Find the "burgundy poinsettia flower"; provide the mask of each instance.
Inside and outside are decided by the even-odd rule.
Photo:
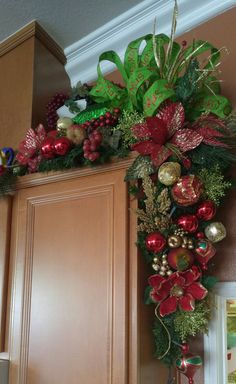
[[[41,154],[39,152],[41,146],[47,135],[45,130],[42,124],[39,124],[35,131],[31,128],[27,131],[25,139],[19,144],[19,151],[16,156],[16,160],[22,165],[27,166],[30,173],[36,172],[38,168],[38,166],[42,158]]]
[[[178,151],[185,152],[198,146],[202,142],[202,137],[197,133],[190,129],[184,128],[185,115],[183,106],[180,102],[174,103],[170,103],[161,110],[157,116],[153,117],[147,117],[145,122],[135,125],[132,129],[133,134],[137,139],[141,139],[141,141],[132,145],[132,150],[135,150],[142,155],[150,155],[153,163],[157,167],[161,165],[167,158],[173,154],[173,147],[175,146]],[[169,144],[172,144],[172,148]]]
[[[224,145],[215,138],[224,136],[212,126],[216,126],[222,129],[222,122],[218,119],[207,116],[193,125],[189,125],[185,124],[185,115],[183,105],[179,102],[174,103],[170,102],[154,117],[147,117],[145,122],[135,125],[132,129],[134,136],[141,141],[132,145],[131,149],[136,151],[143,155],[150,155],[153,163],[157,167],[161,165],[168,157],[177,152],[180,154],[192,150],[198,146],[203,142],[209,145]]]
[[[176,311],[178,306],[185,311],[193,311],[195,308],[195,300],[201,300],[206,297],[207,291],[199,281],[198,281],[201,275],[198,268],[194,265],[192,268],[186,271],[182,272],[177,272],[173,273],[169,278],[165,278],[157,274],[150,276],[148,280],[150,285],[152,289],[150,293],[152,300],[160,303],[159,310],[161,317],[170,314]]]

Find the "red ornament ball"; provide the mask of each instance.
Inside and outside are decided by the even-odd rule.
[[[172,188],[172,195],[174,199],[179,205],[184,206],[189,206],[195,204],[199,199],[202,192],[202,184],[199,178],[194,175],[185,175],[187,176],[182,176],[178,181]]]
[[[204,201],[198,206],[196,214],[199,219],[207,221],[212,219],[214,216],[216,212],[216,207],[214,203],[210,200],[205,200],[207,201]]]
[[[170,251],[167,256],[167,259],[169,266],[176,270],[180,271],[184,271],[190,268],[192,265],[194,261],[194,256],[192,252],[186,248],[178,247],[180,248],[175,248],[171,250]]]
[[[70,149],[71,143],[69,139],[65,137],[58,137],[54,142],[54,149],[56,154],[62,156],[66,154],[69,150]]]
[[[192,233],[196,231],[198,227],[198,220],[196,216],[196,215],[191,214],[187,214],[182,216],[177,219],[177,224],[186,231]]]
[[[152,252],[157,253],[163,250],[166,244],[166,240],[164,236],[159,232],[154,232],[147,235],[145,243],[148,250]]]
[[[195,236],[196,236],[196,238],[200,239],[204,239],[205,238],[205,234],[202,232],[197,232]]]
[[[41,149],[42,156],[46,159],[50,159],[54,158],[55,155],[54,150],[54,145],[55,139],[52,137],[47,137],[42,144]]]

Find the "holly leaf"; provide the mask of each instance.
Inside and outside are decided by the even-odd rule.
[[[128,181],[142,178],[147,175],[154,173],[154,168],[153,166],[150,158],[146,156],[138,156],[135,160],[131,166],[127,171],[125,178],[125,181]]]

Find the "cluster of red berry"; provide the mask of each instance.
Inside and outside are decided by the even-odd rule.
[[[56,93],[49,102],[46,107],[46,115],[47,125],[50,130],[56,129],[55,128],[57,124],[58,116],[56,110],[57,112],[57,109],[64,105],[66,99],[67,101],[68,97],[68,96],[62,93]]]
[[[117,108],[113,110],[113,113],[107,112],[103,115],[96,119],[92,119],[91,121],[87,121],[81,126],[89,132],[88,138],[84,140],[83,145],[84,157],[91,161],[95,161],[100,157],[99,148],[102,142],[102,134],[99,130],[99,128],[107,127],[111,127],[117,124],[120,112],[120,109]]]

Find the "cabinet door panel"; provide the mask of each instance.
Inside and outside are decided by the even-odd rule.
[[[126,336],[127,256],[127,205],[126,186],[124,182],[124,170],[118,170],[110,173],[98,174],[83,178],[36,187],[20,191],[14,208],[16,224],[13,233],[15,239],[12,249],[12,274],[14,288],[12,292],[9,346],[11,359],[10,384],[84,384],[125,384],[127,359]]]

